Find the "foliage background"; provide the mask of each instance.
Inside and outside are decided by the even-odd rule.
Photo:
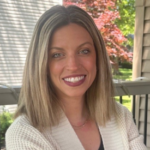
[[[6,131],[13,121],[13,114],[12,114],[8,112],[5,112],[5,111],[1,114],[0,115],[0,143],[1,141],[0,145],[3,146],[5,146],[5,135]]]
[[[120,16],[120,19],[116,19],[115,23],[117,24],[118,28],[122,31],[123,35],[127,37],[130,34],[134,34],[135,20],[135,0],[118,0],[117,4],[117,8],[119,12]],[[133,39],[129,38],[128,39],[128,44],[132,46],[133,46]]]

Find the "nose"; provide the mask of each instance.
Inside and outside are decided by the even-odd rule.
[[[66,64],[66,68],[71,71],[75,71],[79,68],[80,64],[80,62],[77,56],[75,55],[71,55],[73,56],[68,56]]]

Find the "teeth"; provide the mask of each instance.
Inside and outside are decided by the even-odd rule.
[[[84,77],[85,76],[81,76],[79,77],[74,77],[68,78],[64,78],[64,80],[70,82],[74,83],[79,81],[83,79]]]

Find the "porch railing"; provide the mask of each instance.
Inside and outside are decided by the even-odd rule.
[[[145,99],[144,116],[144,144],[147,145],[147,133],[148,117],[148,97],[149,99],[148,95],[150,94],[150,81],[149,80],[145,81],[140,81],[124,82],[116,84],[115,85],[116,92],[116,96],[120,96],[120,103],[124,102],[123,101],[123,96],[126,95],[132,96],[132,110],[133,118],[135,123],[137,124],[140,122],[136,122],[136,109],[138,109],[138,113],[140,108],[137,108],[136,107],[136,98],[141,95],[145,95]],[[140,100],[139,97],[138,100]]]
[[[115,95],[120,97],[119,101],[122,103],[124,99],[123,100],[123,96],[128,95],[133,97],[132,100],[132,108],[133,118],[136,124],[138,125],[138,123],[136,120],[136,112],[140,112],[136,110],[138,110],[139,109],[136,104],[137,102],[136,100],[137,96],[141,95],[145,95],[145,100],[144,117],[144,142],[147,146],[147,134],[148,114],[148,94],[150,94],[150,81],[129,81],[131,82],[127,82],[115,83]],[[20,88],[22,88],[18,86],[11,88],[10,86],[9,88],[5,86],[0,86],[0,105],[6,105],[17,104],[17,100],[20,92]]]

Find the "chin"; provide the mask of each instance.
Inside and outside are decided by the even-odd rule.
[[[78,92],[80,93],[74,92],[65,93],[65,96],[69,98],[69,97],[72,98],[76,98],[80,99],[84,97],[85,93],[86,92],[80,92],[82,91]]]

